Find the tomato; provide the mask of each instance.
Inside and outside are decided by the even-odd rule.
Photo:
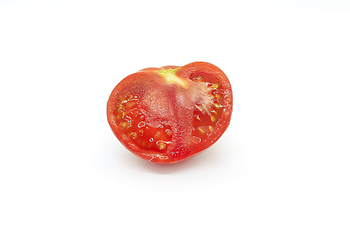
[[[222,70],[212,64],[204,62],[193,62],[182,67],[172,66],[167,66],[159,68],[147,68],[128,76],[118,83],[110,95],[107,105],[107,116],[109,124],[114,134],[123,145],[134,154],[148,161],[163,164],[168,164],[182,161],[206,149],[215,143],[222,135],[229,125],[232,112],[232,90],[229,80]]]

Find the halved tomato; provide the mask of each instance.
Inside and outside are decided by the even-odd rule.
[[[110,96],[107,105],[107,118],[112,131],[122,144],[135,155],[149,161],[164,164],[176,163],[186,159],[200,152],[209,147],[217,141],[228,127],[232,112],[232,91],[230,83],[226,75],[219,68],[212,64],[204,62],[193,62],[182,67],[172,66],[167,66],[159,68],[147,68],[126,77],[115,87]]]

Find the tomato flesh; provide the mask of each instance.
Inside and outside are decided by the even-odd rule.
[[[225,74],[214,65],[202,62],[197,62],[180,67],[169,66],[161,68],[148,68],[127,77],[118,84],[110,95],[107,106],[107,115],[109,123],[114,133],[124,146],[136,155],[146,160],[158,163],[165,164],[180,162],[198,153],[207,148],[217,141],[229,125],[232,109],[232,92],[230,84]]]
[[[223,101],[222,96],[222,90],[220,85],[216,79],[208,75],[204,74],[196,74],[189,79],[197,82],[197,84],[201,85],[204,90],[206,94],[204,99],[196,101],[193,116],[193,126],[192,137],[194,143],[199,143],[210,135],[216,130],[216,125],[221,116],[222,110]]]
[[[139,105],[139,97],[131,94],[119,98],[118,107],[113,114],[116,116],[116,122],[128,137],[139,147],[146,150],[152,150],[160,152],[164,152],[171,141],[171,137],[172,133],[171,128],[167,125],[160,124],[157,126],[150,126],[145,120],[145,115]]]

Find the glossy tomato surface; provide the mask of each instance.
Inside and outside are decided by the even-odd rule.
[[[222,135],[229,125],[232,112],[232,90],[229,80],[222,70],[212,64],[204,62],[193,62],[182,67],[172,66],[167,66],[159,68],[147,68],[126,77],[115,87],[110,96],[107,105],[107,116],[109,124],[114,134],[124,146],[134,154],[146,160],[162,164],[169,164],[182,161],[200,152],[214,144]]]

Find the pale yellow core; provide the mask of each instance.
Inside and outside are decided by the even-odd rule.
[[[188,83],[183,79],[182,79],[177,76],[176,77],[176,72],[178,68],[174,69],[170,68],[169,69],[165,69],[159,70],[157,72],[164,77],[167,82],[170,83],[174,83],[182,87],[187,89],[188,87]]]

